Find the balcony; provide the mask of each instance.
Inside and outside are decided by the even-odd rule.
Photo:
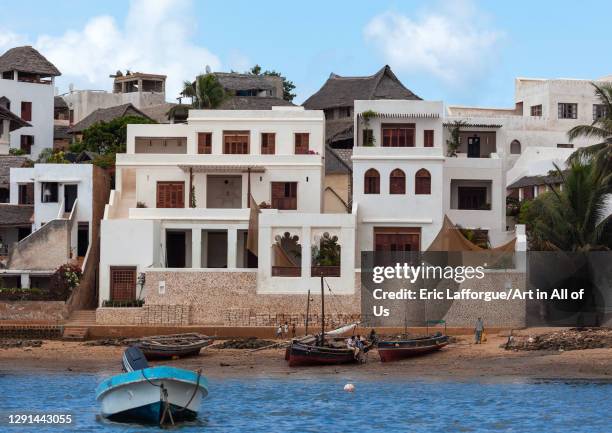
[[[156,220],[189,220],[212,221],[249,221],[250,209],[246,208],[230,209],[232,208],[222,209],[194,208],[129,208],[129,219]]]

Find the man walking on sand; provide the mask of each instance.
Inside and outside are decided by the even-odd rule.
[[[475,327],[475,344],[481,344],[482,336],[482,335],[484,331],[484,325],[483,321],[481,317],[478,317]]]

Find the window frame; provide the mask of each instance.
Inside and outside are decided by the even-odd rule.
[[[238,130],[234,131],[223,131],[223,154],[242,155],[248,155],[250,152],[250,131],[246,130]],[[243,140],[239,140],[240,137]]]
[[[281,210],[297,210],[298,198],[298,181],[275,181],[270,183],[270,193],[271,201],[270,199],[271,208]],[[275,196],[275,188],[283,185],[283,196]]]
[[[420,168],[415,174],[415,195],[431,195],[431,174],[426,168]]]
[[[402,169],[396,168],[391,171],[389,177],[389,194],[396,195],[406,195],[406,177],[405,173]]]
[[[310,133],[306,132],[294,132],[294,155],[300,155],[309,154],[310,150],[309,141]],[[304,138],[307,140],[304,146]],[[305,150],[304,148],[305,145]]]
[[[197,134],[198,154],[212,154],[212,132],[198,132]]]
[[[35,137],[36,136],[32,135],[25,134],[20,136],[20,149],[29,155],[32,153],[32,147],[34,146],[35,142]]]
[[[41,193],[41,203],[59,203],[59,182],[41,182],[40,195]],[[45,193],[46,187],[47,185],[54,186],[50,190],[49,198],[46,198]]]
[[[275,155],[275,141],[276,133],[272,132],[261,132],[261,155]]]
[[[21,101],[21,119],[28,122],[32,121],[32,102],[30,101]]]
[[[378,170],[374,168],[369,168],[364,174],[364,194],[369,194],[375,195],[380,194],[380,174]]]
[[[428,129],[423,131],[423,139],[424,147],[434,147],[434,141],[435,133],[433,129]]]
[[[608,107],[604,104],[593,104],[593,120],[596,121],[603,118],[607,117],[608,115],[607,110],[608,112]],[[597,116],[600,111],[601,109],[601,115]]]
[[[558,102],[558,119],[568,119],[573,120],[577,119],[578,113],[578,103],[574,103]],[[567,109],[573,106],[573,109]]]
[[[382,138],[381,147],[415,147],[416,125],[415,123],[383,123],[381,126],[381,136]]]
[[[530,106],[530,116],[533,117],[542,117],[543,108],[542,104],[536,104],[538,105],[534,105]]]

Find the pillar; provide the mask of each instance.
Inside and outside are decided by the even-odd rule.
[[[21,288],[27,289],[30,288],[30,274],[28,273],[22,273],[24,274],[20,274],[21,286]]]
[[[312,260],[311,251],[311,226],[302,226],[302,233],[300,241],[302,248],[301,252],[302,256],[302,277],[310,278],[311,274],[311,264]]]
[[[193,228],[191,231],[192,240],[191,245],[192,260],[191,267],[194,268],[198,268],[202,267],[202,230],[198,228]]]
[[[227,237],[228,246],[227,249],[227,265],[228,269],[233,269],[237,267],[237,228],[228,228]]]

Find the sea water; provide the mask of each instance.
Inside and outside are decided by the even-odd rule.
[[[209,396],[203,401],[197,421],[173,427],[173,431],[188,432],[370,432],[562,432],[599,433],[612,432],[612,418],[610,407],[612,396],[612,383],[592,381],[543,381],[483,382],[423,381],[383,377],[379,380],[338,375],[322,377],[315,375],[311,377],[217,379],[209,381]],[[5,432],[110,432],[115,431],[128,432],[161,431],[158,427],[112,423],[98,416],[99,407],[95,399],[95,388],[105,377],[100,374],[66,373],[37,373],[17,374],[0,372],[0,413],[3,418],[0,431]],[[7,424],[6,415],[24,413],[71,413],[74,421],[71,426],[11,426]],[[349,382],[355,384],[355,393],[343,392],[343,386]]]

